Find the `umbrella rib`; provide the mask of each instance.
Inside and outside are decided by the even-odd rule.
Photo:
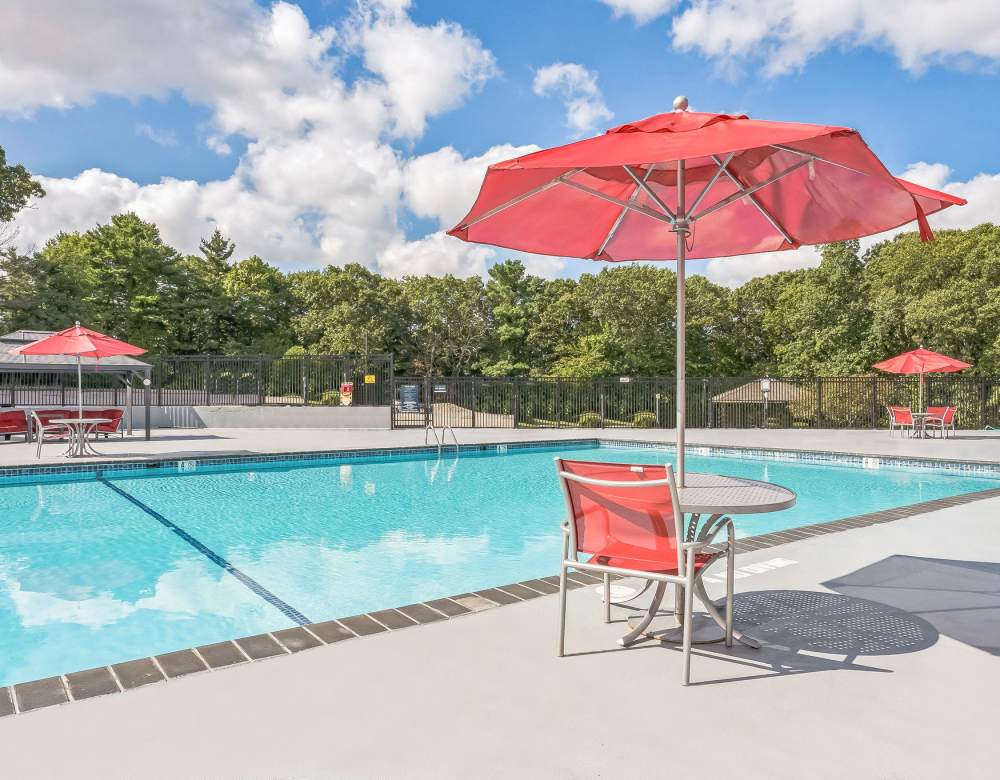
[[[802,151],[783,144],[770,144],[771,147],[779,150],[788,152],[837,167],[862,175],[868,176],[870,174],[839,162],[834,161],[811,152]]]
[[[467,229],[481,222],[550,188],[562,182],[566,182],[570,177],[584,170],[584,168],[575,168],[554,178],[553,179],[491,209],[467,223],[460,224],[458,230]]]
[[[673,212],[645,181],[649,174],[641,180],[628,165],[622,165],[624,169],[633,180],[639,188],[643,190],[670,219],[672,223],[676,221],[677,217]]]
[[[613,196],[604,193],[582,184],[565,179],[562,183],[568,186],[600,199],[619,206],[623,208],[635,211],[662,222],[673,225],[673,220],[661,213],[635,203],[622,200]]]
[[[717,202],[689,218],[689,221],[694,222],[726,206],[735,201],[743,198],[781,179],[809,163],[810,159],[803,159],[798,162],[793,164],[784,170],[767,178],[763,181],[750,187],[748,187]]]
[[[787,242],[794,244],[798,244],[783,227],[777,219],[763,205],[755,195],[749,194],[748,198],[775,230],[781,234]],[[720,169],[732,182],[736,186],[741,190],[746,190],[745,185],[728,169],[728,159]],[[717,156],[713,155],[712,157],[716,162],[720,162]]]
[[[600,246],[594,257],[599,257],[603,254],[610,242],[614,237],[628,211],[628,208],[623,207]],[[636,200],[641,189],[637,186],[633,191],[629,197],[630,204]],[[656,167],[656,163],[652,163],[648,168],[643,178],[644,181],[648,179]]]
[[[692,213],[696,211],[701,202],[710,190],[715,184],[721,175],[725,170],[735,155],[735,151],[729,153],[724,162],[719,160],[717,156],[713,155],[712,158],[718,166],[717,170],[709,181],[698,195],[689,210]]]

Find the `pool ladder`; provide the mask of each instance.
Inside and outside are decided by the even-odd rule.
[[[437,434],[439,429],[431,425],[427,425],[425,429],[425,445],[428,445],[428,433],[431,433],[434,437],[439,456],[441,455],[443,447],[446,446],[446,433],[450,432],[457,456],[459,449],[459,445],[456,434],[451,426],[442,426],[440,429],[440,436]]]

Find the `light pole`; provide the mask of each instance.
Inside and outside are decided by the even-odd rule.
[[[760,388],[764,401],[764,414],[763,427],[768,428],[768,404],[769,394],[771,390],[771,380],[769,377],[765,377],[760,380]]]

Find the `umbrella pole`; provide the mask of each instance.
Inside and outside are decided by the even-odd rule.
[[[685,165],[683,159],[677,162],[677,215],[672,228],[676,235],[676,285],[676,412],[677,482],[679,487],[685,487],[686,379],[685,343],[686,329],[686,282],[685,278],[686,238],[689,231],[685,213],[684,183]]]
[[[77,358],[78,362],[78,417],[82,420],[82,375],[81,358],[78,354]]]

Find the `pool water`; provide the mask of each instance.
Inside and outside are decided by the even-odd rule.
[[[564,502],[554,473],[553,456],[656,464],[673,460],[671,450],[573,446],[563,449],[513,449],[507,454],[464,453],[459,457],[380,458],[215,467],[151,476],[137,472],[112,472],[75,481],[0,482],[0,686],[252,634],[376,610],[557,573]],[[688,455],[688,469],[767,480],[792,488],[798,495],[797,506],[784,512],[735,518],[739,535],[752,535],[999,486],[1000,480],[937,470],[867,469],[827,464]]]

